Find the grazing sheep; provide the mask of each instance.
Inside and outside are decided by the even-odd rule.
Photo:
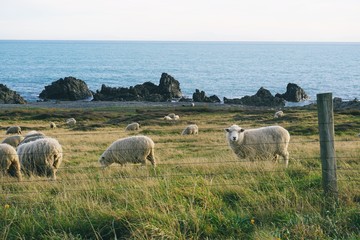
[[[55,129],[57,127],[55,123],[54,122],[50,122],[50,127],[51,129]]]
[[[276,113],[275,111],[274,118],[279,118],[284,116],[284,112],[282,111],[277,111]]]
[[[8,144],[4,143],[0,145],[0,167],[1,171],[5,176],[5,174],[9,174],[10,176],[14,176],[18,178],[18,180],[22,180],[20,179],[22,178],[20,169],[21,169],[18,155],[15,149],[15,148]]]
[[[278,155],[282,156],[284,158],[286,167],[288,166],[289,156],[288,150],[287,150],[290,139],[290,136],[287,130],[282,127],[278,126],[271,126],[254,129],[250,129],[246,130],[242,128],[237,125],[232,125],[231,127],[224,129],[227,133],[227,139],[231,148],[234,152],[239,158],[248,158],[252,160],[256,158],[263,158],[275,156],[276,160]]]
[[[26,134],[24,138],[19,144],[19,145],[23,145],[22,144],[37,140],[38,139],[42,139],[46,137],[46,135],[40,132],[36,131],[30,131],[30,132]]]
[[[24,138],[23,136],[19,135],[12,135],[14,136],[10,136],[6,138],[1,142],[4,143],[5,143],[10,145],[15,148],[17,147]]]
[[[6,132],[6,134],[21,134],[21,127],[19,126],[12,126],[8,128]]]
[[[134,122],[128,125],[127,126],[125,129],[127,131],[132,131],[139,130],[140,126],[140,124],[136,122]]]
[[[155,168],[155,164],[156,165],[154,153],[154,142],[149,137],[145,136],[133,136],[125,138],[119,139],[112,143],[104,152],[99,158],[99,162],[103,167],[107,167],[113,163],[118,163],[122,165],[129,163],[142,163],[144,166],[146,163],[146,159],[150,161]]]
[[[198,126],[196,124],[192,124],[190,125],[189,125],[183,130],[181,134],[184,135],[197,135],[198,133]]]
[[[19,145],[17,152],[19,157],[22,170],[28,175],[32,174],[42,176],[46,176],[50,177],[54,180],[56,180],[56,172],[60,165],[62,161],[63,156],[62,147],[56,139],[50,138],[43,138],[30,142]]]
[[[66,124],[70,126],[73,125],[77,124],[76,123],[76,120],[74,118],[70,118],[66,120]]]
[[[173,120],[172,119],[172,118],[168,116],[164,116],[164,118],[162,119],[169,121]]]

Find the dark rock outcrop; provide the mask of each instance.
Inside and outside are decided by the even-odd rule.
[[[6,85],[0,84],[0,104],[26,104],[27,102],[18,94],[14,91],[10,90]]]
[[[40,93],[39,98],[46,100],[53,100],[72,101],[88,99],[92,97],[92,94],[83,80],[77,79],[73,77],[65,77],[64,79],[60,78],[60,79],[51,83],[51,85],[45,86],[45,89]]]
[[[245,96],[242,98],[228,99],[224,97],[224,103],[227,104],[238,104],[250,106],[258,106],[277,107],[281,107],[285,106],[285,100],[281,98],[275,97],[270,93],[270,91],[262,87],[261,87],[254,96]]]
[[[201,90],[197,89],[196,89],[194,94],[193,92],[193,101],[196,102],[202,102],[219,103],[221,100],[215,95],[211,95],[213,96],[208,97],[204,91],[199,91]]]
[[[340,98],[336,97],[333,100],[333,107],[335,110],[350,109],[355,109],[360,110],[360,102],[359,100],[355,98],[354,100],[348,101],[344,101]]]
[[[274,96],[276,97],[285,99],[286,101],[293,102],[298,102],[303,101],[309,99],[309,97],[301,87],[300,87],[296,84],[292,83],[288,83],[286,92],[284,94],[280,94],[278,93]]]
[[[100,90],[101,91],[97,90],[93,97],[93,101],[138,101],[161,102],[170,101],[175,98],[180,98],[182,95],[179,82],[171,76],[166,73],[162,73],[160,80],[160,82],[158,86],[151,82],[147,82],[126,88],[122,87],[109,87],[103,84]]]

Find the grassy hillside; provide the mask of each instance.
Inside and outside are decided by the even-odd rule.
[[[51,181],[43,177],[25,177],[21,183],[8,176],[1,177],[0,208],[0,238],[5,239],[223,239],[360,239],[360,140],[357,136],[360,131],[360,115],[358,111],[335,112],[336,149],[338,170],[339,200],[334,211],[325,212],[322,186],[316,109],[284,109],[285,115],[282,119],[273,119],[274,110],[264,110],[202,106],[192,107],[117,107],[86,109],[32,108],[0,109],[0,139],[4,139],[7,126],[20,125],[24,134],[31,130],[37,130],[57,139],[63,146],[64,160],[57,174],[58,181]],[[271,160],[251,162],[237,159],[227,145],[224,128],[236,123],[245,128],[250,128],[278,124],[288,129],[291,135],[289,168],[285,169],[282,159],[276,163]],[[115,164],[106,169],[101,169],[97,161],[102,152],[116,139],[141,133],[150,137],[155,141],[155,153],[158,163],[157,168],[132,164],[121,167]],[[180,136],[184,126],[195,122],[199,127],[199,136]],[[141,130],[137,132],[124,132],[125,126],[134,121],[141,123]],[[162,117],[173,111],[180,116],[180,120],[175,122],[164,121]],[[79,122],[73,127],[65,126],[65,119],[73,117]],[[49,121],[57,122],[58,128],[49,129]]]

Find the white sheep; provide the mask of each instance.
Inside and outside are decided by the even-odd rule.
[[[19,158],[22,170],[28,175],[32,174],[42,176],[50,176],[54,180],[56,180],[56,173],[62,161],[63,155],[62,147],[56,139],[50,138],[44,138],[26,143],[19,145],[17,151]]]
[[[44,133],[36,131],[32,130],[34,131],[31,131],[25,135],[24,139],[18,144],[21,145],[22,145],[22,144],[37,140],[38,139],[46,138],[46,135]]]
[[[17,147],[24,138],[23,136],[19,135],[12,135],[14,136],[10,136],[6,138],[2,141],[2,143],[6,143],[10,145],[15,148]]]
[[[21,127],[19,126],[12,126],[8,128],[6,132],[6,134],[21,134]]]
[[[134,131],[139,130],[140,126],[140,124],[136,122],[135,122],[128,124],[126,128],[124,129],[127,131]]]
[[[168,116],[172,119],[174,119],[175,115],[174,113],[170,113],[166,116]]]
[[[253,161],[256,158],[260,158],[275,157],[277,160],[278,154],[284,158],[286,167],[288,166],[289,156],[288,150],[287,150],[290,139],[290,135],[288,131],[282,127],[278,126],[271,126],[245,130],[237,125],[232,125],[231,127],[224,129],[227,133],[227,139],[231,148],[234,152],[239,158],[248,158]]]
[[[129,163],[141,163],[144,165],[146,164],[146,160],[149,160],[155,168],[156,163],[154,153],[154,143],[152,139],[146,136],[139,136],[133,136],[125,138],[119,139],[112,143],[104,152],[99,158],[99,162],[103,167],[107,167],[113,163],[118,163],[122,165]]]
[[[175,115],[173,118],[173,120],[179,120],[180,119],[179,115]]]
[[[0,144],[0,165],[1,171],[4,175],[7,174],[14,176],[18,178],[18,180],[21,180],[22,176],[21,175],[21,168],[18,155],[15,149],[15,148],[8,144],[4,143]]]
[[[172,118],[168,116],[164,116],[164,118],[162,119],[169,121],[173,120],[172,119]]]
[[[191,124],[189,125],[183,130],[181,134],[184,135],[197,135],[198,133],[198,126],[195,124]]]
[[[70,126],[73,125],[77,124],[76,123],[76,120],[74,118],[70,118],[66,120],[66,124]]]
[[[55,129],[57,127],[55,123],[54,122],[50,122],[50,127],[51,129]]]
[[[284,116],[284,112],[280,110],[280,111],[275,112],[274,117],[275,118],[279,118]]]

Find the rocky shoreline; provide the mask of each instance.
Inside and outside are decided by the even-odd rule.
[[[18,104],[31,106],[48,107],[79,108],[95,107],[122,106],[187,106],[195,103],[202,105],[207,104],[211,104],[215,106],[225,106],[230,105],[253,107],[262,107],[278,109],[285,107],[287,103],[300,103],[310,99],[303,89],[296,84],[289,82],[286,88],[286,92],[282,94],[278,93],[274,96],[266,89],[262,87],[253,95],[240,98],[229,99],[225,97],[222,101],[215,95],[208,97],[205,92],[195,88],[192,98],[187,98],[183,97],[180,87],[180,82],[167,73],[162,73],[158,86],[151,82],[147,82],[133,86],[128,87],[109,87],[103,84],[100,90],[93,92],[89,90],[86,84],[83,80],[70,77],[61,78],[44,87],[44,90],[39,95],[40,101],[29,103],[18,94],[8,88],[4,85],[0,83],[0,103],[3,107],[14,107]],[[357,100],[355,99],[349,103],[345,102],[336,97],[336,108],[360,108]]]

